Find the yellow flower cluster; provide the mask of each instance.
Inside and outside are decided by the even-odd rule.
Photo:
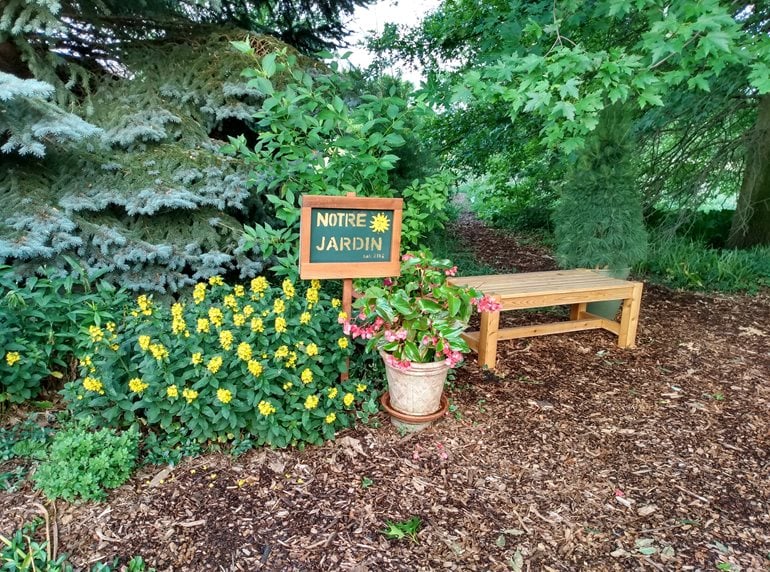
[[[312,383],[313,379],[313,373],[309,368],[305,368],[302,372],[301,375],[301,379],[304,384],[307,384]]]
[[[237,301],[235,296],[231,294],[227,294],[223,299],[223,305],[229,308],[235,312],[239,309]]]
[[[356,391],[359,393],[362,393],[367,389],[367,385],[358,383],[356,387]]]
[[[208,310],[208,316],[211,323],[218,327],[222,326],[223,320],[223,314],[220,308],[213,307]]]
[[[327,394],[329,399],[334,399],[338,394],[338,389],[335,387],[333,387],[328,389],[328,394]]]
[[[104,396],[104,391],[102,382],[98,379],[90,376],[86,376],[83,381],[83,386],[86,390],[94,392]]]
[[[263,367],[259,361],[253,360],[249,360],[247,366],[250,373],[255,377],[259,377],[263,371]]]
[[[346,407],[350,407],[354,401],[355,399],[354,395],[351,393],[346,393],[343,398],[343,402]]]
[[[178,388],[174,383],[166,388],[166,393],[169,398],[177,398],[179,394],[178,389]]]
[[[92,359],[90,355],[86,355],[79,359],[80,365],[88,369],[90,373],[95,373],[96,369],[93,364]]]
[[[310,304],[314,304],[318,303],[319,299],[319,289],[310,287],[306,293],[306,299]]]
[[[138,296],[136,301],[140,311],[143,315],[150,316],[152,315],[152,301],[148,296],[144,295]]]
[[[253,305],[252,307],[249,303],[243,307],[242,312],[244,317],[247,318],[251,316],[253,314],[254,310]]]
[[[333,308],[339,308],[341,304],[341,301],[339,300],[340,299],[334,298],[331,300],[331,304]]]
[[[139,378],[132,378],[129,382],[129,389],[133,392],[137,393],[141,393],[150,386],[146,383],[145,383]]]
[[[240,284],[236,284],[233,289],[235,296],[239,297],[243,297],[245,294],[245,287]]]
[[[289,278],[286,278],[282,283],[282,289],[286,298],[290,299],[294,297],[295,293],[295,288],[293,284]]]
[[[288,346],[284,345],[283,345],[278,348],[274,354],[274,357],[278,360],[283,359],[289,356],[289,350]]]
[[[233,315],[233,324],[237,327],[242,327],[245,323],[246,319],[245,315],[241,313],[238,313]]]
[[[225,404],[229,403],[232,399],[232,391],[225,389],[221,388],[217,390],[217,398],[221,403]]]
[[[213,276],[209,278],[209,283],[211,286],[215,286],[220,285],[218,286],[224,285],[224,281],[222,277],[220,276]]]
[[[226,351],[229,351],[231,348],[233,343],[234,337],[230,330],[222,330],[219,335],[219,339],[221,347]]]
[[[309,324],[311,320],[312,315],[308,312],[303,312],[300,316],[300,324],[305,325]]]
[[[293,386],[293,383],[290,381],[288,381],[283,384],[283,390],[288,392]]]
[[[319,352],[318,353],[318,348],[316,344],[311,342],[305,347],[305,351],[308,356],[310,357],[317,356]]]
[[[336,418],[336,414],[335,412],[331,412],[325,417],[325,421],[327,424],[331,424],[335,422]]]
[[[149,349],[153,356],[157,361],[161,361],[169,356],[169,352],[168,351],[163,344],[159,343],[149,345]]]
[[[250,286],[252,291],[258,293],[262,293],[267,290],[269,286],[268,281],[262,276],[254,278],[251,282]]]
[[[288,357],[288,358],[285,363],[285,367],[288,369],[292,369],[296,367],[296,365],[298,357],[296,353],[297,352],[291,351]]]
[[[274,302],[273,308],[273,312],[276,314],[283,314],[286,308],[284,300],[281,298],[277,298]]]
[[[147,351],[148,350],[151,343],[151,339],[150,336],[146,335],[140,335],[138,338],[138,343],[140,347],[143,351]]]
[[[261,414],[266,417],[276,412],[276,408],[269,402],[263,400],[258,403],[258,409]]]
[[[192,403],[198,396],[198,392],[194,390],[187,388],[185,388],[182,393],[183,397],[187,400],[188,403]]]
[[[338,322],[343,322],[348,319],[348,315],[346,312],[342,311],[338,313]]]
[[[197,333],[208,333],[210,330],[210,323],[208,319],[204,318],[197,318]]]
[[[264,332],[264,327],[263,322],[261,318],[252,318],[250,326],[252,331],[257,333],[261,333]]]
[[[338,346],[342,349],[346,349],[348,347],[349,343],[347,338],[345,337],[340,337],[337,342]]]
[[[238,345],[237,350],[237,355],[241,360],[246,361],[251,360],[252,356],[252,349],[250,344],[246,342],[243,342]]]
[[[194,352],[191,357],[191,361],[192,365],[197,365],[201,364],[203,360],[202,353],[200,352]]]
[[[97,343],[101,342],[104,338],[104,334],[103,330],[99,327],[95,325],[91,325],[88,329],[90,338],[93,343]]]
[[[206,283],[197,283],[193,291],[193,300],[196,305],[201,303],[205,300],[206,294]]]
[[[21,360],[21,356],[19,352],[13,351],[6,353],[6,361],[9,366],[13,366]]]
[[[319,398],[315,395],[309,395],[306,399],[304,405],[305,409],[311,410],[317,407],[319,400]]]
[[[183,305],[179,303],[174,303],[171,308],[172,322],[172,332],[177,335],[186,331],[186,324],[183,317]]]
[[[216,374],[222,366],[223,360],[221,356],[215,356],[209,360],[206,366],[209,371],[213,374]]]

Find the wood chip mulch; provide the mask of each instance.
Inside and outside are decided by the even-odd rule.
[[[76,564],[139,554],[160,570],[610,570],[770,570],[770,297],[767,292],[753,297],[685,293],[647,284],[644,292],[637,350],[618,350],[611,335],[596,331],[502,342],[496,373],[482,371],[472,362],[460,369],[449,391],[453,412],[421,434],[402,436],[381,413],[378,427],[362,426],[339,435],[336,441],[301,451],[255,450],[239,458],[208,454],[172,468],[146,467],[102,504],[45,503],[57,528],[58,550],[70,553]],[[485,227],[465,216],[455,228],[459,240],[475,243],[480,260],[495,267],[526,271],[552,269],[554,261],[546,251]],[[39,511],[43,498],[28,486],[17,493],[0,493],[0,533],[6,535]],[[418,516],[423,524],[415,541],[388,541],[381,533],[386,520],[399,521]],[[554,321],[554,311],[506,313],[506,324]]]

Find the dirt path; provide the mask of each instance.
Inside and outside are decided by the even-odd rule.
[[[460,369],[450,391],[454,412],[420,435],[402,437],[382,415],[380,427],[360,427],[321,447],[298,451],[255,450],[238,459],[211,455],[184,462],[154,487],[149,482],[162,468],[147,468],[100,505],[57,505],[60,549],[72,553],[76,562],[102,557],[141,555],[160,570],[713,570],[724,561],[732,564],[729,570],[770,570],[770,297],[696,295],[647,285],[644,295],[637,350],[617,350],[609,333],[588,332],[501,343],[499,375],[489,375],[470,363]],[[476,245],[478,258],[494,267],[529,271],[553,268],[549,253],[488,229],[466,216],[452,233]],[[6,533],[32,512],[39,497],[29,488],[15,494],[0,494],[0,532]],[[403,520],[417,515],[424,525],[415,542],[386,540],[380,533],[386,520]],[[553,314],[522,313],[505,317],[508,324],[553,319]]]

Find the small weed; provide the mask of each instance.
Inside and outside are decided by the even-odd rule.
[[[729,572],[733,570],[732,564],[728,562],[721,562],[716,565],[717,570]]]
[[[7,472],[0,472],[0,491],[10,492],[14,492],[19,489],[27,474],[27,468],[23,466],[18,466]]]
[[[396,427],[397,431],[401,437],[405,437],[406,435],[410,433],[408,427],[402,424],[397,424]]]
[[[452,402],[449,406],[449,412],[453,414],[454,418],[459,421],[463,419],[463,416],[459,406],[453,403]]]
[[[712,399],[716,401],[722,401],[726,398],[722,392],[716,392],[712,394],[704,394],[705,397]]]
[[[421,520],[418,516],[414,516],[407,520],[398,522],[386,521],[386,529],[381,531],[384,536],[391,540],[400,540],[404,538],[408,538],[413,542],[417,541],[416,536],[420,529],[422,524]]]
[[[485,413],[487,411],[485,407],[483,406],[486,401],[485,399],[479,399],[477,402],[479,412],[481,413]]]
[[[373,480],[365,476],[361,478],[361,482],[360,484],[362,489],[366,489],[373,485]]]

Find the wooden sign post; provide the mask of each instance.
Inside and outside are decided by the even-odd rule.
[[[403,199],[356,197],[353,192],[345,196],[302,195],[299,266],[301,279],[343,279],[343,309],[350,319],[352,315],[353,278],[366,278],[398,276],[400,272],[400,246]]]

